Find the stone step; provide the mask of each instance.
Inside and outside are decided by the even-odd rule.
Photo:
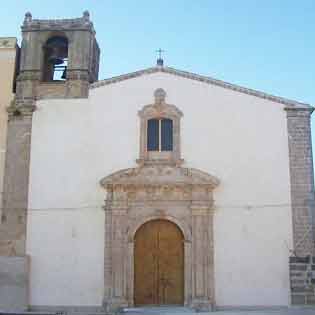
[[[181,307],[171,306],[173,307],[165,306],[161,306],[157,307],[141,307],[129,308],[125,308],[120,311],[120,314],[131,315],[169,315],[174,314],[178,315],[183,314],[196,314],[196,310],[186,307]]]

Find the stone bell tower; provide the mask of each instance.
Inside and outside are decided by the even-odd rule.
[[[95,32],[93,24],[90,20],[89,13],[85,10],[83,17],[74,19],[48,20],[42,20],[32,19],[31,13],[26,13],[22,29],[23,37],[21,51],[21,66],[17,84],[17,99],[42,98],[54,97],[63,98],[74,98],[87,97],[89,84],[98,80],[99,59],[100,51],[95,36]],[[54,76],[58,70],[64,73],[60,76]]]
[[[84,11],[82,18],[50,20],[33,19],[31,13],[26,13],[22,29],[22,38],[20,58],[17,63],[20,67],[16,82],[16,91],[15,98],[8,108],[7,147],[5,161],[3,192],[3,200],[0,223],[0,310],[25,310],[28,306],[28,273],[31,257],[26,257],[26,229],[28,202],[28,191],[32,122],[33,113],[36,109],[36,101],[45,98],[87,98],[90,84],[98,80],[99,61],[100,51],[95,36],[95,31],[88,12]]]

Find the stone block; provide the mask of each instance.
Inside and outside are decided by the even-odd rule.
[[[291,303],[294,305],[302,305],[306,303],[305,298],[305,296],[303,295],[299,295],[293,294],[291,297]]]
[[[306,264],[302,264],[292,265],[291,263],[290,268],[290,270],[305,271],[306,271],[307,267],[307,266]]]
[[[289,257],[290,264],[291,263],[309,263],[310,261],[310,256],[306,256],[308,257]]]
[[[27,256],[23,256],[19,257],[15,256],[0,256],[0,311],[23,311],[27,310],[28,304],[29,271],[29,260]]]

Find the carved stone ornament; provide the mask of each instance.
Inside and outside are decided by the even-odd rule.
[[[154,103],[149,105],[144,106],[141,111],[137,112],[140,118],[140,151],[139,153],[140,157],[137,162],[140,164],[159,164],[163,163],[166,164],[179,165],[183,162],[180,157],[181,155],[180,144],[180,120],[183,114],[175,105],[167,104],[165,100],[166,98],[166,92],[160,88],[154,91]],[[159,152],[147,151],[147,136],[148,120],[153,119],[160,119],[165,118],[173,120],[173,150],[169,151]]]
[[[219,183],[218,179],[200,170],[180,167],[172,165],[156,164],[152,165],[141,165],[137,167],[118,171],[102,179],[99,184],[106,189],[105,220],[105,243],[104,278],[105,288],[104,305],[108,311],[122,307],[134,306],[134,239],[136,231],[146,222],[156,219],[168,220],[176,224],[184,236],[184,305],[199,309],[210,310],[215,303],[214,296],[214,262],[213,229],[213,197],[212,192]]]

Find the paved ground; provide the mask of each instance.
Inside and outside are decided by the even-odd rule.
[[[313,307],[293,307],[280,309],[266,310],[255,310],[257,311],[251,310],[233,310],[217,311],[206,313],[205,312],[201,313],[197,313],[192,310],[186,308],[180,307],[170,308],[166,307],[158,308],[133,308],[127,309],[121,314],[130,315],[182,315],[189,315],[187,314],[196,315],[315,315],[315,306]]]

